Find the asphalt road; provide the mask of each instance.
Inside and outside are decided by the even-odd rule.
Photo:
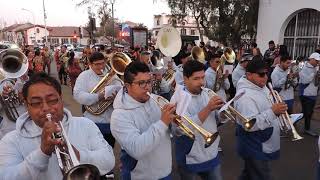
[[[318,159],[318,153],[317,138],[303,134],[303,128],[304,122],[302,120],[297,123],[298,128],[297,129],[300,135],[305,138],[302,140],[293,142],[288,138],[281,138],[281,151],[280,160],[274,161],[272,163],[272,174],[274,180],[314,180],[316,177],[316,167]],[[235,148],[235,131],[234,124],[228,123],[219,129],[221,136],[221,146],[223,150],[221,154],[222,168],[223,180],[236,180],[241,171],[243,166],[241,160],[237,154]],[[71,89],[67,86],[63,86],[63,94],[65,107],[71,110],[74,116],[81,116],[81,110],[80,105],[73,100],[71,93]],[[319,109],[316,108],[311,125],[313,129],[317,131],[320,130],[320,116]],[[117,160],[114,172],[115,172],[115,179],[119,179],[119,145],[116,145],[114,152]],[[300,102],[296,100],[294,111],[296,112],[300,112]],[[175,164],[173,168],[174,179],[180,179],[176,172]]]

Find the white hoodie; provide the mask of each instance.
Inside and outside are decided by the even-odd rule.
[[[0,141],[0,180],[62,180],[62,174],[58,164],[57,156],[54,153],[50,156],[43,153],[40,148],[41,144],[41,137],[42,129],[35,124],[26,112],[17,119],[17,129],[9,133]],[[98,167],[100,174],[105,174],[113,168],[115,163],[115,158],[111,146],[104,140],[102,135],[97,126],[89,119],[81,117],[73,117],[68,109],[64,109],[65,116],[62,121],[70,142],[80,153],[80,164],[92,164]]]
[[[276,90],[280,90],[279,94],[283,100],[293,100],[294,98],[294,90],[292,86],[291,86],[287,89],[285,89],[285,85],[287,78],[287,76],[289,69],[285,71],[278,65],[277,65],[273,71],[271,75],[272,84],[274,89]],[[297,83],[297,78],[294,79],[295,83]]]
[[[160,179],[168,176],[171,172],[172,166],[171,143],[168,126],[161,121],[161,112],[159,106],[150,98],[146,103],[141,103],[135,100],[121,89],[118,93],[114,101],[114,110],[111,117],[111,131],[113,135],[122,148],[121,160],[122,164],[122,179],[143,180]]]

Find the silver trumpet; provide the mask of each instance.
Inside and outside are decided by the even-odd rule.
[[[57,157],[58,161],[58,164],[63,174],[63,180],[98,180],[100,179],[100,175],[99,171],[97,167],[91,164],[80,164],[79,160],[77,158],[74,150],[68,138],[61,121],[59,121],[59,125],[61,128],[61,132],[57,133],[53,133],[53,135],[52,135],[54,139],[61,139],[61,140],[65,145],[66,146],[62,147],[55,146],[55,153]],[[50,121],[52,121],[52,115],[47,113],[46,118]]]
[[[285,131],[286,132],[291,130],[292,134],[292,141],[295,141],[303,139],[304,138],[300,136],[296,130],[289,115],[287,111],[283,114],[281,114],[279,119],[280,129]],[[278,92],[274,90],[272,84],[270,83],[268,83],[268,86],[272,96],[272,102],[275,103],[282,103],[283,101]]]
[[[225,111],[222,111],[223,115],[228,119],[234,122],[236,122],[237,117],[238,118],[244,126],[245,130],[248,131],[253,127],[256,121],[255,119],[248,119],[241,114],[235,109],[230,105]],[[220,96],[212,90],[210,89],[206,89],[203,87],[202,86],[202,90],[207,93],[210,98],[212,98],[214,96]]]

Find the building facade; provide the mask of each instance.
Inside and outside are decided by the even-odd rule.
[[[258,21],[257,36],[257,43],[263,53],[268,47],[268,41],[274,40],[276,44],[283,44],[287,46],[290,54],[295,60],[298,57],[307,57],[313,52],[314,52],[317,46],[320,42],[320,0],[315,0],[260,0]]]
[[[70,44],[74,44],[79,45],[79,44],[84,45],[88,45],[89,43],[89,34],[87,30],[84,30],[86,29],[82,27],[70,26],[62,26],[60,27],[50,27],[49,37],[48,38],[48,42],[52,45]]]
[[[174,27],[179,31],[182,36],[186,36],[193,37],[191,36],[197,37],[198,40],[195,42],[198,44],[200,43],[200,33],[204,35],[204,32],[203,28],[200,28],[200,31],[198,30],[196,20],[190,16],[185,17],[183,20],[179,20],[172,15],[166,14],[162,14],[158,15],[154,15],[154,23],[152,31],[152,40],[155,41],[161,28],[165,26],[170,25]],[[205,36],[203,36],[203,41],[206,43],[209,39]]]

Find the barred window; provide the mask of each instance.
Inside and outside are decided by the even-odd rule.
[[[307,9],[300,12],[293,17],[289,22],[285,30],[284,35],[284,43],[288,48],[288,50],[293,59],[297,59],[297,57],[308,57],[311,53],[315,51],[316,48],[319,43],[320,33],[319,34],[320,27],[319,29],[320,23],[320,12],[316,10],[312,9]]]

